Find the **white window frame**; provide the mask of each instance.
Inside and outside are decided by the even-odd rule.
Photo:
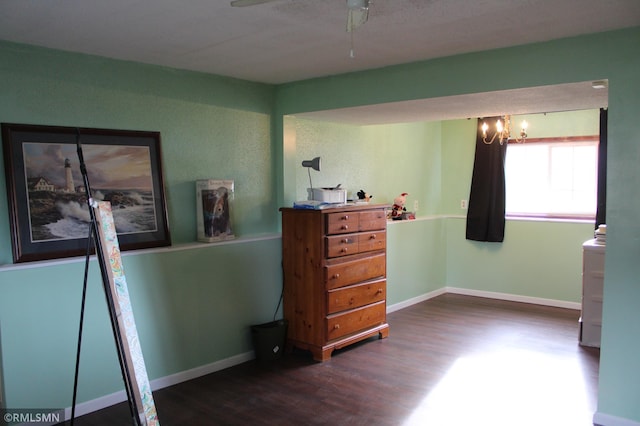
[[[594,202],[593,212],[561,211],[512,211],[509,207],[509,187],[510,183],[508,170],[509,154],[509,149],[516,144],[516,140],[509,140],[509,145],[507,149],[505,169],[506,197],[506,216],[512,218],[534,218],[594,220],[596,212],[596,207]],[[554,137],[540,138],[534,138],[526,139],[525,144],[544,144],[548,146],[567,144],[575,147],[582,146],[595,146],[595,165],[594,163],[595,182],[590,182],[593,186],[593,195],[597,202],[597,160],[599,140],[599,135],[591,135],[587,136]],[[548,188],[552,187],[551,170],[552,165],[551,146],[548,152],[548,163],[544,166],[548,167],[544,173],[546,174],[544,185]],[[536,183],[526,182],[529,188],[533,188]]]

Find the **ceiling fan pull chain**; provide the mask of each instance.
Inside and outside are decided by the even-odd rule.
[[[350,58],[354,58],[355,57],[354,50],[354,38],[353,31],[351,31],[350,34],[350,55],[349,53]]]

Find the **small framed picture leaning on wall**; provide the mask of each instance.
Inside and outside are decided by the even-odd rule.
[[[196,203],[197,225],[197,240],[203,242],[214,242],[228,240],[235,238],[232,225],[231,210],[233,204],[234,192],[234,180],[228,180],[206,179],[206,180],[196,180]]]

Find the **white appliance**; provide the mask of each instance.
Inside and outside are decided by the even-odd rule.
[[[307,188],[309,200],[319,201],[327,203],[338,203],[342,204],[346,203],[347,199],[347,192],[345,189],[333,188]]]
[[[586,241],[583,245],[583,272],[582,307],[580,321],[580,332],[579,341],[582,346],[600,347],[601,339],[603,295],[604,270],[605,262],[605,253],[606,245],[594,239]]]

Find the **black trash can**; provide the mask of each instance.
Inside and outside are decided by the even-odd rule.
[[[289,322],[285,319],[275,321],[258,325],[251,326],[252,339],[257,361],[262,363],[272,361],[280,358],[285,346],[287,326]]]

